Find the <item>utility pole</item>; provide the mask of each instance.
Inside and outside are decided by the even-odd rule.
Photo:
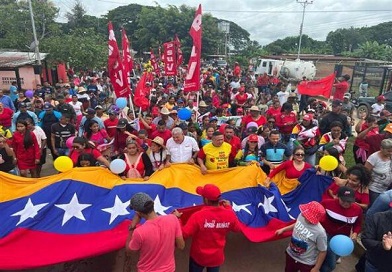
[[[31,19],[33,34],[35,47],[36,59],[38,65],[41,66],[41,61],[39,49],[39,44],[36,33],[34,18],[32,6],[31,0],[28,0],[29,8]]]
[[[313,4],[313,0],[297,0],[297,3],[301,4],[303,6],[302,19],[300,27],[300,35],[299,39],[298,50],[297,59],[300,59],[300,54],[302,38],[303,26],[305,14],[306,6],[312,4]]]

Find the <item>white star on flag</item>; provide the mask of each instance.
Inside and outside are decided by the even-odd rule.
[[[234,202],[232,202],[232,209],[236,212],[241,212],[239,211],[243,210],[249,214],[252,215],[252,214],[247,207],[248,206],[252,204],[248,204],[238,205]]]
[[[289,212],[291,211],[291,208],[287,207],[286,203],[282,200],[284,199],[281,199],[281,201],[283,204],[290,218],[294,220],[295,218],[292,216],[291,215]]]
[[[169,206],[167,207],[162,205],[160,200],[159,195],[157,195],[154,201],[154,208],[155,212],[161,215],[166,215],[165,211],[173,206]]]
[[[64,214],[62,222],[62,226],[73,217],[75,217],[81,220],[86,221],[86,220],[82,212],[85,209],[91,206],[93,204],[80,204],[76,193],[75,192],[71,200],[68,204],[56,204],[55,206],[63,210],[64,210]]]
[[[34,205],[31,200],[31,198],[29,198],[24,208],[21,210],[11,215],[12,216],[20,216],[19,222],[15,225],[17,226],[28,219],[29,218],[33,218],[37,215],[39,210],[40,210],[44,207],[50,203],[45,203]]]
[[[264,196],[264,203],[259,202],[258,207],[262,206],[264,210],[265,214],[269,214],[271,212],[278,212],[276,208],[274,207],[272,203],[274,199],[274,195],[271,195],[273,196],[266,198],[268,197]]]
[[[127,208],[129,205],[128,201],[124,202],[123,203],[117,194],[115,198],[114,204],[112,207],[103,209],[101,210],[108,213],[110,213],[110,220],[109,225],[119,216],[130,214],[127,210]]]

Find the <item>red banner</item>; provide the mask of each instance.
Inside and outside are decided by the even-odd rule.
[[[202,34],[202,15],[201,4],[196,11],[194,20],[190,29],[189,33],[193,40],[193,45],[191,55],[189,60],[187,74],[185,80],[184,92],[194,91],[198,91],[200,88],[200,60],[201,56]]]
[[[329,99],[335,78],[335,74],[333,73],[328,76],[321,79],[320,80],[312,81],[301,82],[298,86],[298,92],[301,94],[312,96],[318,96],[320,95],[325,97]]]
[[[176,49],[175,44],[175,42],[168,42],[163,44],[164,48],[164,53],[165,67],[164,65],[165,71],[165,75],[168,76],[175,76],[177,73],[176,54],[175,49]]]
[[[130,44],[124,28],[122,28],[122,48],[123,64],[124,70],[127,75],[127,78],[131,77],[130,76],[130,74],[133,68],[133,61],[132,56],[130,52]]]
[[[181,47],[181,43],[176,33],[174,40],[176,48],[177,62],[177,66],[178,68],[181,64],[182,66],[183,61],[183,57]]]
[[[153,79],[153,75],[149,72],[145,72],[141,77],[136,87],[134,97],[134,104],[139,107],[145,110],[148,108],[149,104],[149,99],[147,98],[149,95],[150,91],[149,87],[146,86],[146,82],[151,82]]]
[[[128,97],[130,93],[129,88],[129,84],[127,79],[127,75],[123,67],[119,50],[114,33],[112,24],[110,21],[108,24],[109,38],[108,45],[109,49],[108,62],[108,71],[111,82],[113,86],[116,97]]]
[[[153,50],[151,50],[150,53],[150,58],[151,64],[154,70],[154,71],[159,78],[160,76],[160,71],[158,63],[156,58],[153,52]]]

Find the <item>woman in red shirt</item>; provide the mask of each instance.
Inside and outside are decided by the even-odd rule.
[[[369,144],[363,139],[361,139],[357,137],[353,145],[353,153],[355,161],[358,164],[363,164],[366,162],[369,149]],[[357,133],[358,134],[372,126],[377,122],[376,118],[374,116],[370,116],[365,120],[360,120],[356,126],[355,129]],[[379,134],[379,127],[374,127],[365,135],[368,136]]]
[[[16,131],[13,136],[12,147],[15,153],[15,156],[17,161],[17,165],[20,171],[20,175],[23,177],[27,177],[27,173],[29,169],[32,178],[37,177],[37,166],[40,161],[40,149],[35,134],[27,129],[27,122],[24,120],[18,120],[16,126]]]
[[[282,106],[281,112],[276,118],[276,124],[280,131],[282,135],[282,141],[283,143],[287,143],[290,139],[293,129],[297,123],[297,118],[295,113],[294,113],[292,104],[285,102]]]
[[[77,165],[79,156],[82,154],[91,154],[94,158],[94,159],[109,168],[110,164],[106,158],[96,149],[88,142],[86,138],[82,137],[75,137],[73,141],[72,148],[69,155],[75,166]]]
[[[128,140],[126,147],[126,152],[119,157],[126,162],[126,168],[124,172],[120,174],[122,178],[143,178],[144,180],[148,180],[150,176],[153,172],[153,167],[149,157],[146,153],[142,152],[142,150],[135,140]]]
[[[299,184],[298,179],[305,171],[313,166],[308,163],[304,161],[305,151],[302,146],[299,146],[294,149],[293,154],[293,160],[289,160],[284,162],[277,167],[271,171],[266,180],[266,186],[268,187],[272,180],[278,187],[282,195],[287,193],[295,189]],[[285,175],[283,175],[283,170],[285,170]],[[281,173],[281,175],[277,176],[278,173]]]
[[[13,115],[13,111],[11,109],[3,107],[3,103],[0,102],[0,126],[3,126],[3,129],[9,129],[11,126],[11,120]]]

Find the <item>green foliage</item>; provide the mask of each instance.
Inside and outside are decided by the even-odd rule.
[[[283,39],[279,39],[265,46],[264,49],[271,54],[279,55],[283,53],[298,53],[298,48],[299,36],[290,36],[292,37],[287,37]],[[332,52],[325,42],[315,40],[306,35],[303,35],[301,45],[301,53],[325,54]]]
[[[357,57],[373,59],[379,60],[392,61],[392,47],[388,45],[384,44],[380,44],[376,41],[370,42],[372,41],[367,41],[364,43],[360,44],[358,49],[354,50],[354,52],[346,51],[341,54],[345,56],[356,57]]]

